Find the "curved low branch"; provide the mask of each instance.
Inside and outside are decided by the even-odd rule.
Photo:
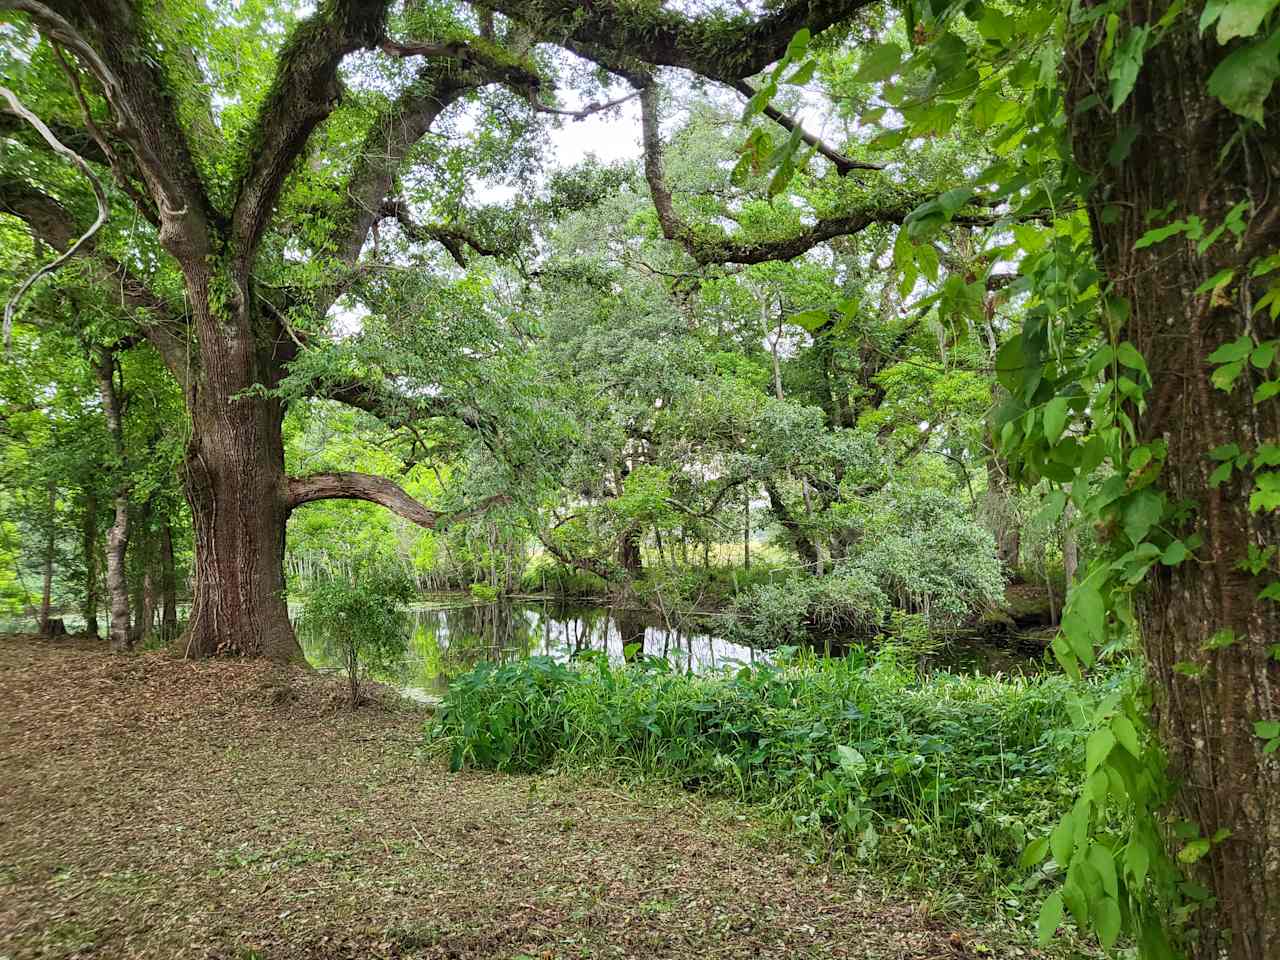
[[[353,472],[331,472],[288,478],[287,503],[290,510],[306,503],[332,499],[360,500],[377,504],[426,529],[437,529],[484,512],[494,506],[509,502],[510,498],[505,494],[490,496],[459,511],[448,512],[431,510],[423,505],[390,479],[378,476]]]
[[[74,163],[89,180],[97,203],[97,216],[92,225],[62,253],[52,261],[40,267],[18,287],[5,305],[3,317],[2,336],[5,350],[9,348],[13,316],[17,305],[26,292],[42,277],[55,271],[79,252],[107,220],[109,209],[102,185],[83,158],[58,140],[46,124],[37,116],[25,107],[15,94],[6,87],[0,85],[0,94],[8,103],[11,111],[24,119],[34,127],[51,148]]]

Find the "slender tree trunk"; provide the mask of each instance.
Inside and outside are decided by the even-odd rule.
[[[42,559],[42,595],[38,626],[40,634],[47,636],[52,633],[51,622],[51,610],[52,588],[56,542],[56,531],[54,520],[56,505],[56,486],[51,482],[48,488],[47,523],[47,532]]]
[[[996,542],[997,557],[1006,573],[1012,574],[1017,570],[1021,552],[1020,527],[1013,507],[1014,491],[1006,466],[994,452],[986,461],[987,481],[984,508],[986,523]]]
[[[1078,538],[1074,521],[1075,510],[1072,504],[1068,503],[1064,511],[1062,536],[1064,575],[1065,584],[1068,590],[1075,579],[1079,561]]]
[[[97,527],[98,502],[96,493],[90,490],[86,495],[82,530],[83,534],[82,546],[85,568],[85,578],[83,608],[83,615],[85,623],[84,632],[97,637],[100,628],[98,617],[98,563],[97,548],[98,544]]]
[[[771,482],[765,484],[765,489],[770,501],[771,507],[780,524],[790,537],[802,561],[812,570],[818,570],[819,558],[817,549],[813,541],[805,534],[804,529],[787,506],[777,486]]]
[[[177,613],[176,580],[172,535],[172,527],[167,518],[160,529],[161,602],[162,607],[161,620],[161,640],[168,644],[177,634]]]
[[[1274,191],[1280,179],[1280,111],[1273,91],[1265,126],[1247,125],[1206,92],[1211,73],[1238,44],[1225,47],[1197,27],[1202,2],[1184,10],[1147,54],[1136,86],[1120,115],[1111,115],[1093,96],[1108,80],[1094,73],[1106,29],[1103,16],[1093,34],[1067,57],[1067,108],[1076,162],[1096,180],[1088,205],[1098,263],[1131,310],[1118,336],[1134,343],[1146,359],[1154,384],[1147,409],[1137,420],[1138,443],[1164,440],[1168,454],[1158,482],[1174,500],[1192,505],[1189,522],[1205,539],[1195,558],[1174,567],[1155,565],[1140,613],[1141,634],[1154,693],[1156,720],[1179,789],[1177,813],[1196,824],[1204,837],[1224,828],[1231,834],[1197,865],[1215,897],[1194,924],[1201,932],[1193,951],[1198,958],[1275,959],[1280,948],[1280,756],[1264,756],[1253,724],[1280,719],[1280,663],[1268,651],[1280,638],[1280,604],[1258,598],[1275,574],[1251,575],[1243,565],[1252,550],[1280,545],[1280,510],[1250,511],[1249,498],[1255,474],[1241,469],[1224,484],[1211,485],[1209,450],[1233,442],[1249,455],[1280,437],[1280,400],[1253,402],[1253,392],[1263,378],[1246,362],[1234,391],[1215,388],[1208,354],[1246,333],[1257,343],[1280,337],[1280,326],[1267,309],[1250,312],[1272,278],[1249,280],[1250,259],[1280,249],[1280,220]],[[1248,231],[1198,252],[1195,239],[1177,237],[1136,250],[1151,211],[1163,210],[1159,224],[1195,215],[1211,230],[1243,199],[1251,202]],[[1168,1],[1120,9],[1124,29],[1157,21],[1171,5]],[[1234,279],[1218,293],[1198,294],[1195,289],[1222,269],[1234,269]],[[1111,152],[1119,131],[1139,132],[1123,160]],[[1206,651],[1207,639],[1222,630],[1233,630],[1235,642]],[[1203,665],[1204,674],[1193,678],[1175,667],[1186,662]]]
[[[750,493],[747,493],[744,500],[744,508],[743,517],[744,521],[743,532],[744,564],[744,570],[750,570],[751,564],[750,548],[751,536],[751,523],[750,512],[751,498]]]
[[[159,572],[154,562],[149,558],[143,574],[141,608],[136,629],[137,637],[143,641],[155,632],[155,624],[156,612],[159,605]]]
[[[627,530],[623,535],[619,544],[618,562],[624,571],[628,579],[633,581],[644,577],[643,556],[641,550],[641,530],[636,527]]]
[[[113,650],[127,650],[132,647],[132,639],[126,565],[129,530],[129,493],[125,472],[125,456],[121,396],[115,382],[115,361],[111,352],[104,352],[94,363],[102,403],[114,454],[114,470],[117,474],[113,496],[113,521],[107,536],[106,580],[110,611],[109,634]]]

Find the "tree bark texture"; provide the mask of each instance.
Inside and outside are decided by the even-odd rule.
[[[1140,613],[1141,636],[1155,697],[1155,717],[1178,789],[1178,810],[1208,837],[1224,827],[1232,834],[1197,865],[1216,897],[1198,918],[1194,956],[1257,960],[1280,957],[1280,753],[1264,757],[1254,722],[1280,719],[1280,665],[1267,650],[1280,639],[1280,605],[1257,597],[1274,575],[1254,576],[1241,567],[1249,549],[1280,545],[1279,512],[1250,512],[1251,473],[1237,470],[1225,484],[1211,486],[1209,450],[1232,442],[1249,452],[1280,437],[1280,401],[1251,401],[1261,377],[1247,364],[1233,392],[1214,388],[1208,354],[1248,332],[1256,343],[1280,336],[1280,329],[1268,310],[1249,311],[1265,287],[1247,276],[1249,260],[1280,248],[1280,211],[1274,193],[1280,178],[1280,112],[1274,90],[1268,103],[1266,126],[1247,126],[1206,91],[1212,71],[1240,42],[1224,47],[1196,27],[1203,3],[1195,3],[1177,16],[1165,36],[1148,51],[1134,91],[1118,115],[1108,111],[1089,96],[1107,88],[1107,78],[1096,73],[1106,17],[1079,48],[1068,51],[1066,107],[1075,158],[1094,183],[1088,203],[1097,261],[1131,311],[1118,336],[1133,342],[1144,355],[1154,386],[1137,424],[1139,444],[1162,438],[1169,448],[1159,483],[1172,498],[1193,504],[1192,524],[1205,540],[1195,558],[1174,567],[1155,565]],[[1212,230],[1242,200],[1250,201],[1249,226],[1238,243],[1231,235],[1199,254],[1195,241],[1180,236],[1137,250],[1133,245],[1150,227],[1194,214]],[[1163,2],[1121,10],[1129,25],[1155,24],[1171,5]],[[1216,294],[1196,294],[1196,288],[1224,268],[1234,268],[1236,280]],[[1140,131],[1126,157],[1118,163],[1107,153],[1130,124]],[[1222,629],[1234,631],[1235,643],[1207,651],[1206,640]],[[1199,678],[1174,670],[1183,661],[1204,666]],[[1157,222],[1145,219],[1154,210],[1169,211]]]
[[[113,650],[131,650],[133,640],[130,624],[130,605],[127,580],[126,561],[129,533],[129,490],[125,474],[125,454],[123,432],[123,410],[120,390],[116,387],[114,358],[109,351],[95,359],[94,367],[113,452],[115,477],[113,496],[113,521],[107,535],[106,578],[110,612],[109,636]]]

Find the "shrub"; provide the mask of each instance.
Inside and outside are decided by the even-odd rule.
[[[868,517],[859,550],[836,571],[842,576],[859,576],[873,583],[901,609],[925,615],[932,631],[945,631],[959,624],[977,609],[1000,602],[1005,588],[992,534],[962,512],[955,500],[939,491],[930,489],[911,491],[892,490],[884,495]]]
[[[834,576],[819,578],[797,578],[777,583],[758,584],[735,597],[730,609],[730,636],[739,642],[762,648],[802,643],[814,632],[875,634],[890,608],[888,599],[872,577],[863,571],[849,568]]]
[[[357,575],[330,574],[315,584],[305,603],[301,618],[301,627],[308,637],[318,642],[328,654],[338,660],[347,676],[351,704],[354,708],[363,700],[361,681],[371,673],[392,673],[402,660],[407,646],[409,622],[405,605],[412,595],[408,579],[397,573],[382,572]]]

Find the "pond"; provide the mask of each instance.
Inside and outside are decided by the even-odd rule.
[[[586,651],[602,651],[614,662],[623,662],[625,652],[666,658],[677,668],[700,672],[767,659],[770,654],[705,632],[664,624],[645,611],[549,600],[524,600],[475,603],[466,595],[451,595],[412,607],[413,630],[405,657],[394,676],[379,676],[415,699],[430,700],[445,694],[451,679],[484,661],[501,663],[539,654],[565,662]],[[1035,647],[1010,645],[988,639],[956,638],[920,662],[922,669],[972,673],[1024,674],[1039,671],[1041,658]],[[302,638],[307,658],[319,668],[333,667],[338,662],[323,642]]]

